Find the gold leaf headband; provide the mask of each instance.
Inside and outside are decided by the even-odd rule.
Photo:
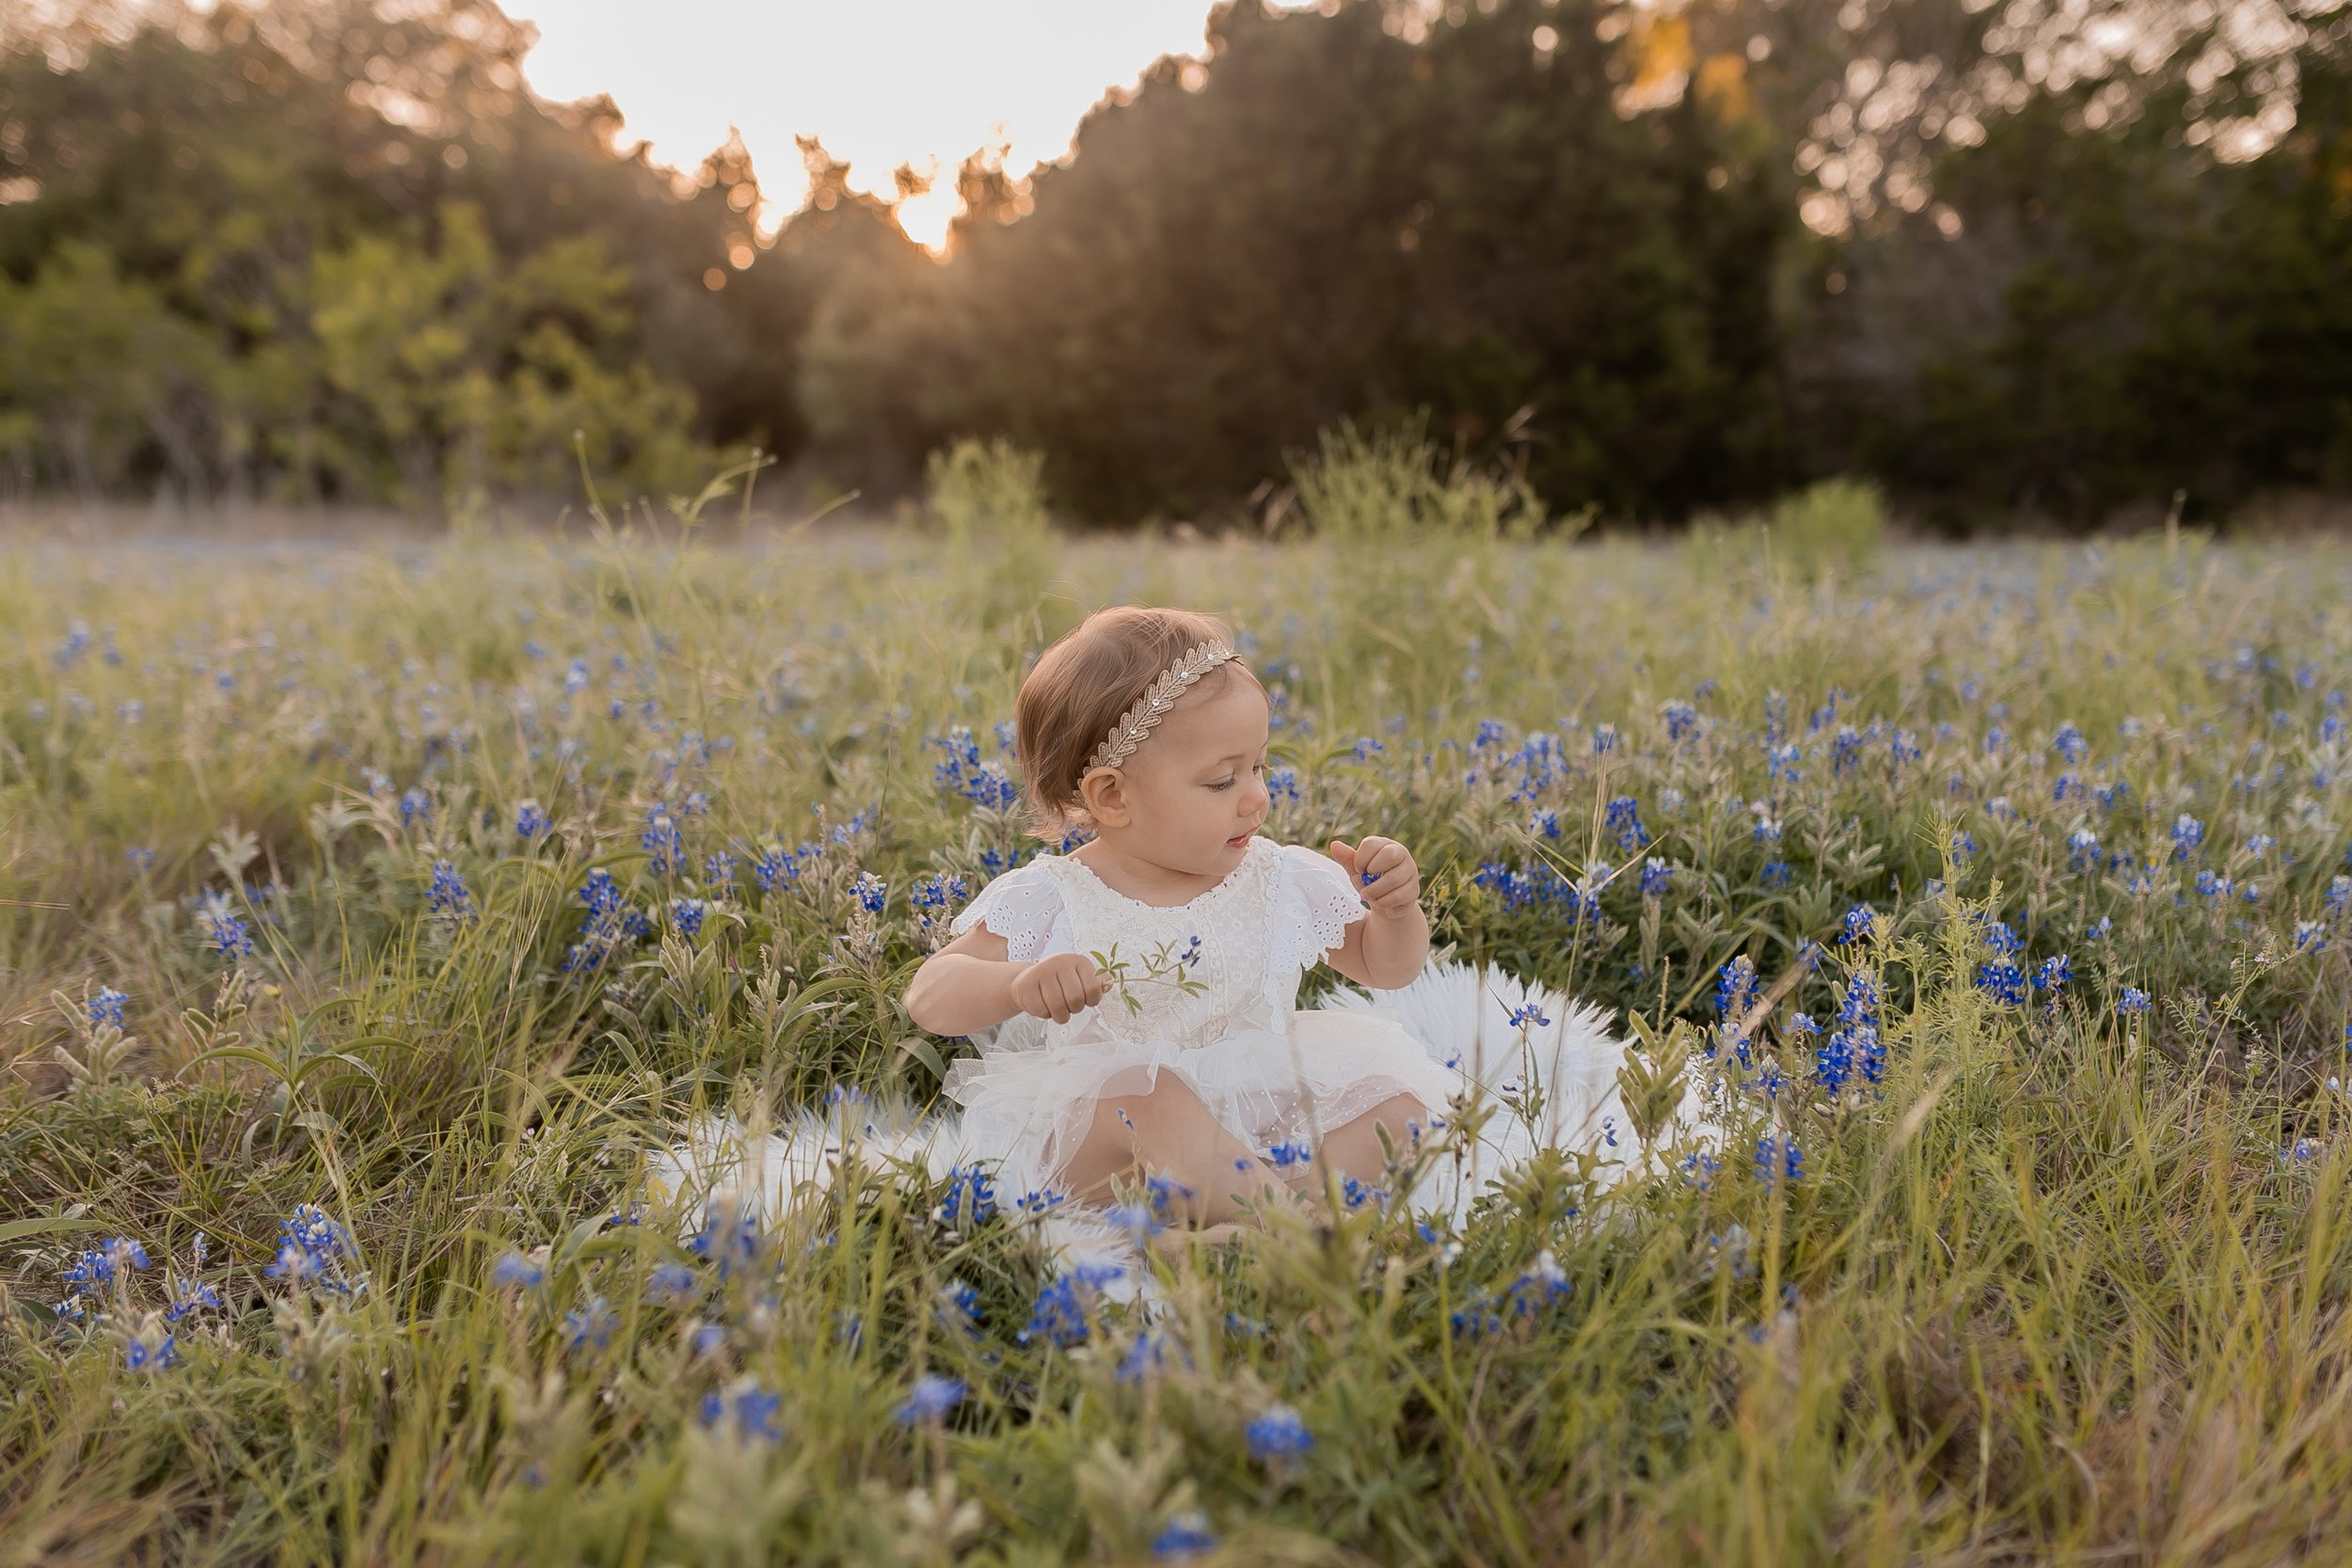
[[[1211,638],[1197,644],[1157,678],[1135,705],[1127,711],[1093,752],[1084,772],[1103,767],[1117,767],[1131,755],[1148,733],[1171,709],[1184,689],[1222,662],[1239,657],[1234,649],[1222,641]]]

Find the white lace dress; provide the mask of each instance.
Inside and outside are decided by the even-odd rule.
[[[949,925],[958,936],[980,923],[1005,939],[1009,959],[1027,962],[1058,952],[1109,953],[1141,962],[1163,942],[1172,955],[1198,939],[1199,958],[1185,973],[1206,988],[1195,995],[1158,982],[1131,988],[1140,1008],[1131,1011],[1116,990],[1062,1024],[1021,1013],[972,1037],[979,1053],[951,1063],[942,1088],[961,1109],[961,1145],[998,1161],[998,1189],[1010,1195],[1049,1188],[1089,1128],[1102,1096],[1147,1093],[1170,1073],[1200,1099],[1232,1132],[1262,1154],[1279,1144],[1318,1146],[1323,1135],[1401,1094],[1420,1100],[1429,1127],[1463,1079],[1394,1016],[1359,1005],[1295,1008],[1302,972],[1343,943],[1348,924],[1369,915],[1342,865],[1314,848],[1252,837],[1237,868],[1215,888],[1180,906],[1153,906],[1115,892],[1074,857],[1044,854],[993,879]]]

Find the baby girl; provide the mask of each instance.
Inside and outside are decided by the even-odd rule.
[[[1018,691],[1014,725],[1030,832],[1052,844],[1089,829],[1092,836],[1070,854],[1042,854],[992,880],[950,925],[955,939],[922,964],[904,998],[914,1022],[941,1036],[971,1036],[979,1053],[951,1064],[943,1090],[962,1107],[963,1147],[997,1163],[1000,1184],[1011,1191],[1052,1189],[1081,1204],[1109,1203],[1121,1184],[1152,1179],[1154,1195],[1200,1225],[1226,1223],[1271,1191],[1311,1200],[1331,1179],[1375,1187],[1383,1174],[1382,1131],[1402,1148],[1429,1131],[1462,1081],[1394,1018],[1364,1007],[1295,1008],[1302,972],[1320,960],[1373,990],[1403,988],[1422,973],[1430,941],[1413,854],[1391,837],[1331,840],[1328,852],[1264,839],[1270,703],[1217,617],[1176,610],[1122,607],[1097,611],[1041,655]],[[1174,976],[1120,987],[1089,955],[1176,955]]]

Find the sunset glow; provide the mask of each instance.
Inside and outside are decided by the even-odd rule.
[[[834,156],[850,161],[854,188],[895,196],[894,171],[903,163],[934,179],[931,188],[898,207],[899,221],[913,238],[937,250],[956,212],[955,167],[976,148],[1005,147],[1004,165],[1017,176],[1065,153],[1080,119],[1113,86],[1129,86],[1159,55],[1200,53],[1209,0],[855,0],[853,4],[779,0],[689,0],[652,12],[639,0],[516,0],[509,13],[536,24],[541,38],[525,61],[532,88],[558,102],[609,92],[627,118],[621,146],[646,139],[655,161],[690,170],[737,126],[754,157],[766,197],[760,226],[771,232],[801,203],[806,183],[795,135],[816,135]]]

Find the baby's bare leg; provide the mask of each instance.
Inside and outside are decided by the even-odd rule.
[[[1078,1148],[1063,1165],[1058,1182],[1077,1202],[1108,1202],[1114,1183],[1123,1178],[1153,1174],[1168,1177],[1192,1191],[1192,1197],[1172,1194],[1171,1209],[1197,1224],[1215,1224],[1240,1216],[1239,1200],[1256,1197],[1263,1186],[1282,1187],[1283,1180],[1217,1119],[1190,1089],[1172,1075],[1163,1075],[1155,1088],[1142,1093],[1104,1095]]]
[[[1411,1142],[1408,1121],[1427,1134],[1431,1114],[1417,1097],[1398,1094],[1326,1135],[1313,1161],[1294,1168],[1290,1174],[1293,1186],[1310,1195],[1320,1195],[1324,1189],[1327,1164],[1343,1181],[1349,1177],[1368,1186],[1377,1185],[1383,1175],[1385,1161],[1377,1129],[1385,1126],[1397,1148],[1409,1148]]]

